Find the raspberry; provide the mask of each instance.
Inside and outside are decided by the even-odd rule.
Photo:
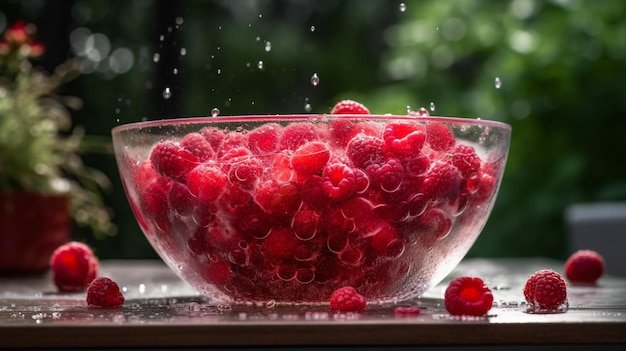
[[[350,100],[344,100],[337,103],[331,110],[331,114],[370,114],[369,110],[362,104],[358,102]]]
[[[307,175],[311,175],[319,173],[326,164],[330,158],[330,151],[324,143],[317,141],[311,142],[301,146],[295,151],[291,159],[291,165],[296,172]]]
[[[285,228],[274,228],[263,242],[263,250],[266,257],[272,259],[287,259],[293,257],[295,250],[299,245],[299,241],[292,230]]]
[[[473,147],[465,145],[457,145],[451,152],[451,162],[461,173],[465,177],[467,177],[478,172],[481,166],[481,161],[475,151]]]
[[[590,250],[581,250],[572,254],[565,263],[565,275],[570,282],[574,284],[588,284],[592,285],[596,283],[599,278],[603,275],[605,263],[603,257],[597,252]]]
[[[178,215],[187,216],[191,214],[195,205],[195,199],[186,186],[180,183],[176,182],[171,182],[170,187],[168,191],[167,196],[169,207],[175,211]],[[165,211],[167,211],[167,207],[163,206]]]
[[[199,159],[186,149],[180,147],[178,144],[171,141],[163,141],[157,144],[156,144],[151,153],[150,158],[153,166],[157,171],[161,175],[181,182],[185,182],[187,173],[198,164]]]
[[[384,141],[380,138],[363,134],[358,134],[348,142],[346,149],[346,154],[355,167],[363,169],[372,164],[381,164],[384,160]]]
[[[396,315],[417,315],[421,313],[421,309],[419,307],[411,306],[399,306],[395,308],[394,307],[393,314]]]
[[[456,142],[454,136],[452,132],[446,125],[442,123],[437,122],[435,123],[431,123],[426,126],[426,140],[432,149],[436,151],[446,151],[450,149],[454,146]]]
[[[490,290],[483,280],[477,277],[462,276],[454,279],[448,286],[445,292],[444,303],[446,310],[453,315],[481,316],[485,315],[491,308],[493,303],[493,296]]]
[[[372,175],[373,181],[376,184],[384,191],[388,193],[394,193],[401,187],[405,172],[401,162],[393,158],[388,160],[383,164],[379,166],[373,165],[369,166],[366,171]]]
[[[223,171],[216,166],[208,164],[201,164],[190,171],[187,177],[187,182],[189,190],[193,195],[197,197],[202,201],[211,202],[217,199],[224,189],[227,182],[227,175],[224,174]]]
[[[225,135],[223,131],[217,128],[213,127],[203,127],[199,132],[210,144],[215,152],[220,148],[222,143],[225,138]]]
[[[460,191],[461,179],[459,171],[453,166],[448,163],[435,163],[426,175],[421,187],[423,193],[433,200],[441,198],[444,199],[448,199],[455,198]]]
[[[160,229],[164,231],[169,231],[170,225],[168,217],[169,212],[168,199],[168,193],[171,180],[168,182],[162,180],[166,178],[161,178],[155,180],[144,189],[140,198],[140,208],[144,211],[148,218],[153,220]]]
[[[250,149],[253,153],[261,155],[275,151],[277,147],[282,127],[275,123],[268,123],[253,130],[248,133],[248,140]]]
[[[215,156],[215,152],[213,148],[207,139],[199,133],[189,133],[183,137],[180,143],[181,147],[185,149],[195,156],[201,161],[205,161],[210,159]]]
[[[84,291],[97,276],[99,268],[99,262],[88,245],[78,242],[69,242],[57,248],[52,254],[50,260],[54,283],[60,292],[77,292]]]
[[[566,303],[567,293],[566,284],[559,273],[548,269],[544,269],[536,272],[529,278],[525,284],[523,292],[526,300],[533,308],[546,309],[555,309]]]
[[[302,145],[310,141],[318,139],[318,134],[315,126],[310,123],[294,123],[286,126],[283,130],[279,143],[279,147],[282,149],[295,150]]]
[[[327,166],[324,170],[322,175],[323,179],[322,187],[326,194],[332,199],[337,201],[346,199],[353,195],[355,191],[355,186],[356,180],[354,171],[347,165],[339,163],[334,163]]]
[[[88,288],[86,298],[88,306],[93,307],[110,308],[114,308],[122,306],[124,302],[124,297],[121,292],[117,283],[106,277],[99,277],[91,282]]]
[[[386,145],[390,151],[398,155],[402,155],[406,156],[419,154],[426,139],[426,135],[423,126],[416,124],[411,124],[389,123],[385,128],[383,135],[384,140]]]
[[[331,294],[330,301],[330,310],[337,312],[358,312],[366,310],[366,301],[365,297],[359,294],[353,287],[349,286],[345,286],[336,290]]]

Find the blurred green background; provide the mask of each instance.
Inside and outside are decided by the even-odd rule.
[[[469,256],[540,256],[563,258],[568,254],[564,213],[568,205],[581,202],[619,201],[626,200],[626,20],[626,2],[619,0],[586,1],[580,0],[434,0],[430,1],[348,0],[217,0],[211,1],[3,0],[0,4],[0,30],[19,18],[36,24],[48,51],[38,64],[50,70],[69,57],[80,57],[86,64],[86,74],[67,86],[65,93],[83,98],[84,107],[73,115],[75,123],[85,126],[88,133],[109,138],[112,127],[125,123],[174,117],[209,115],[214,107],[224,114],[326,113],[340,99],[359,100],[375,113],[406,113],[407,106],[414,110],[435,103],[435,115],[476,117],[507,122],[514,128],[506,172],[492,216]],[[114,213],[118,234],[98,239],[82,228],[75,228],[75,238],[92,244],[100,258],[157,258],[142,234],[126,202],[112,155],[86,155],[86,163],[107,173],[114,185],[105,198]],[[313,73],[320,77],[319,85],[310,84]],[[172,94],[167,100],[163,94],[166,89]]]

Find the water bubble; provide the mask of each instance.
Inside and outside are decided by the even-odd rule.
[[[434,102],[430,102],[430,111],[433,112],[434,112],[436,107]]]
[[[496,77],[494,80],[494,85],[496,89],[500,89],[502,84],[502,83],[499,77]]]
[[[164,99],[170,99],[172,94],[171,95],[171,91],[169,87],[166,87],[163,91],[162,95]]]
[[[404,3],[400,3],[399,8],[400,12],[405,12],[406,10],[406,4]]]
[[[160,55],[159,53],[155,53],[154,55],[153,53],[153,62],[157,63],[158,62],[160,61]]]
[[[185,56],[187,52],[186,53],[186,48],[181,48],[180,50],[180,54],[181,56]]]
[[[216,107],[211,110],[211,116],[214,117],[218,116],[220,112],[220,110]]]
[[[266,52],[270,52],[271,51],[271,47],[272,45],[270,41],[267,41],[265,44],[265,50]]]
[[[320,80],[317,74],[318,73],[314,73],[311,78],[311,83],[313,86],[317,86],[319,84]]]
[[[177,68],[173,68],[173,73],[174,75],[178,74],[178,69]]]
[[[312,108],[310,104],[308,103],[307,102],[304,106],[304,110],[307,112],[311,112]]]
[[[264,68],[264,64],[263,61],[258,61],[257,65],[258,69],[262,70]]]

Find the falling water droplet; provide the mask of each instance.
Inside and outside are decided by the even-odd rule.
[[[178,25],[182,25],[184,21],[182,17],[177,17],[175,20],[176,24]]]
[[[494,85],[496,89],[500,89],[502,85],[502,83],[499,77],[496,77],[494,81]]]
[[[185,56],[187,52],[186,53],[186,48],[181,48],[180,50],[180,54],[181,56]]]
[[[256,40],[257,42],[261,40],[262,39],[258,36],[257,35]]]
[[[218,108],[213,108],[211,111],[211,116],[213,117],[217,117],[219,115],[220,111]]]
[[[173,73],[174,75],[178,74],[178,69],[177,68],[173,68]]]
[[[430,102],[430,111],[433,112],[435,111],[436,107],[434,102]]]
[[[158,63],[160,59],[160,55],[159,53],[155,53],[153,56],[153,62],[157,63],[157,61]]]
[[[311,32],[313,32],[317,29],[316,28],[315,26],[311,26],[310,29]]]
[[[406,4],[404,3],[400,3],[399,8],[400,12],[405,12],[406,10]]]
[[[270,41],[267,41],[265,44],[265,50],[266,52],[270,52],[271,50],[271,45],[272,45]]]
[[[164,41],[165,37],[164,35],[160,35],[159,40],[160,41]]]
[[[430,116],[430,115],[427,109],[423,107],[422,107],[417,111],[417,115],[421,117],[426,117]]]
[[[166,87],[163,91],[162,95],[165,100],[170,99],[172,94],[171,95],[171,91],[169,87]]]
[[[308,103],[307,102],[304,106],[304,110],[307,112],[311,112],[312,109],[310,104]]]
[[[413,112],[410,105],[408,105],[407,104],[406,109],[407,114],[411,114]]]
[[[318,73],[314,73],[311,78],[311,83],[313,86],[317,86],[319,84],[320,80],[317,74]]]
[[[264,64],[263,61],[258,61],[257,65],[258,69],[262,70],[264,68]]]

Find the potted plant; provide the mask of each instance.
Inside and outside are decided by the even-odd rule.
[[[0,40],[0,274],[44,272],[48,269],[49,256],[54,249],[71,238],[71,227],[73,223],[89,227],[97,235],[111,234],[116,229],[111,222],[111,212],[105,207],[101,191],[109,186],[108,178],[98,170],[86,167],[81,158],[82,153],[98,143],[91,143],[81,127],[73,125],[70,110],[80,108],[81,100],[75,97],[61,96],[56,94],[65,83],[81,74],[80,63],[71,59],[60,65],[50,74],[34,66],[30,60],[41,56],[44,52],[44,45],[35,40],[36,27],[19,21],[6,29]]]

